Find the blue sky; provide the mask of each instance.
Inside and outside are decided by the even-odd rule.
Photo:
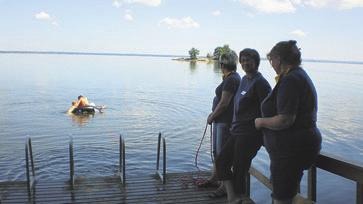
[[[232,49],[238,51],[246,47],[256,48],[263,57],[275,43],[282,40],[295,39],[302,49],[303,58],[363,61],[363,0],[61,0],[57,1],[53,0],[0,0],[0,50],[71,51],[172,54],[186,54],[191,47],[195,47],[199,49],[202,55],[213,51],[215,47],[228,43]]]

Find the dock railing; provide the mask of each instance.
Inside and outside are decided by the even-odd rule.
[[[34,194],[35,190],[36,179],[34,163],[33,155],[31,138],[27,138],[25,146],[25,156],[26,168],[27,186],[28,193],[29,197]],[[32,174],[30,176],[30,171],[29,166],[31,166],[31,170]],[[30,158],[30,162],[29,160]]]
[[[158,140],[157,151],[156,168],[156,174],[161,180],[164,185],[166,182],[166,144],[165,137],[162,137],[161,133],[159,131]],[[160,172],[160,167],[159,169],[160,163],[160,153],[161,139],[163,142],[163,169],[161,174]]]
[[[72,189],[74,188],[75,177],[74,173],[75,175],[74,168],[74,160],[73,143],[73,139],[74,138],[70,137],[69,148],[69,161],[70,173],[69,171],[70,175],[70,179],[69,182]]]
[[[117,176],[120,177],[120,180],[123,185],[127,184],[126,183],[126,176],[125,165],[126,167],[125,160],[125,144],[124,139],[123,139],[121,134],[120,133],[119,142],[119,166]],[[75,180],[74,160],[74,154],[73,139],[74,138],[70,137],[69,148],[69,169],[70,167],[69,175],[70,173],[70,178],[69,182],[72,189],[74,188]]]
[[[336,175],[343,177],[352,181],[356,182],[356,204],[363,204],[363,165],[329,154],[325,153],[320,153],[314,166],[308,170],[307,183],[307,198],[305,198],[299,194],[296,199],[300,201],[299,203],[315,203],[317,200],[316,189],[317,191],[317,168],[321,169]],[[246,176],[247,184],[247,196],[250,196],[250,175],[254,176],[258,180],[267,187],[272,190],[272,186],[269,179],[262,173],[252,166],[249,171],[250,174]]]
[[[121,134],[120,133],[119,142],[119,164],[118,175],[120,178],[121,183],[125,186],[126,182],[126,173],[125,152],[125,144],[124,139],[123,139]]]

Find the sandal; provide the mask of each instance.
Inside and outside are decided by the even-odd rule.
[[[221,198],[227,196],[227,194],[224,188],[224,187],[220,188],[219,188],[215,191],[208,194],[208,197],[216,199],[217,198]]]
[[[213,188],[213,187],[215,188],[219,186],[218,182],[215,182],[217,181],[206,179],[208,180],[200,180],[196,182],[196,184],[198,187],[207,188]]]

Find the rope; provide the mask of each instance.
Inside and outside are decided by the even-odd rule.
[[[200,177],[200,173],[201,171],[198,165],[198,158],[201,147],[203,142],[205,138],[208,127],[208,123],[206,123],[204,130],[204,132],[197,149],[194,162],[196,164],[194,164],[197,169],[197,172],[195,177],[194,175],[188,176],[183,176],[180,178],[179,179],[183,186],[188,186],[189,183],[196,184],[204,179]],[[210,128],[210,154],[212,162],[214,162],[212,150],[212,128]]]
[[[201,146],[205,137],[208,126],[208,123],[206,123],[203,135],[200,141],[199,147],[197,149],[195,157],[195,166],[198,170],[199,172],[200,170],[198,166],[198,157]]]

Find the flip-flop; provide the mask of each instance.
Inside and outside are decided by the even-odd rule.
[[[217,189],[217,190],[208,194],[208,197],[216,199],[217,198],[221,198],[227,196],[227,194],[225,190],[223,189]]]

